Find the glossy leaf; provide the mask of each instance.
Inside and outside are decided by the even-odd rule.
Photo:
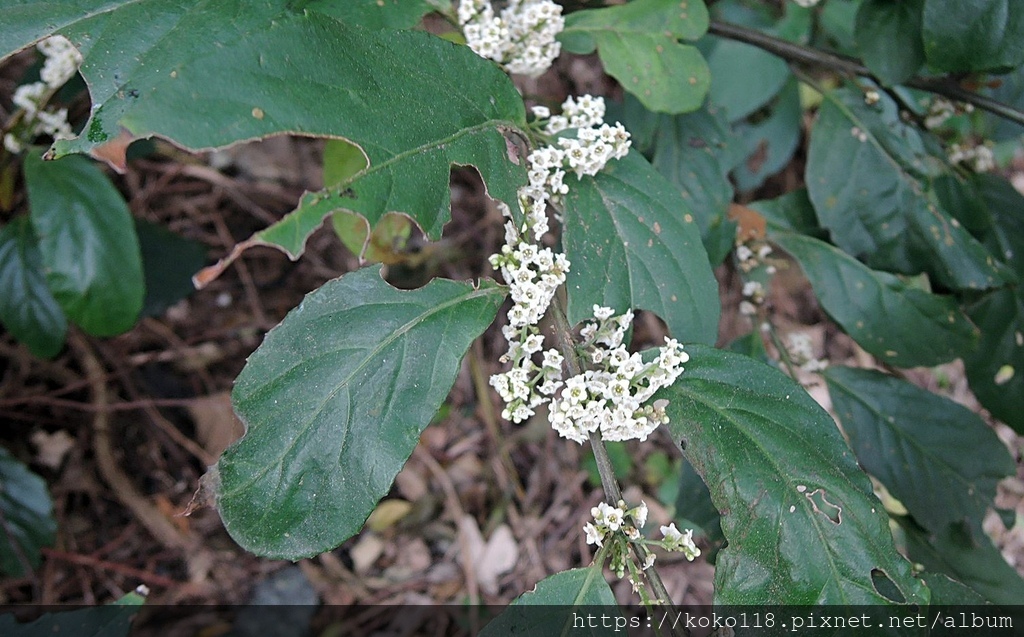
[[[801,387],[781,373],[742,355],[693,345],[684,375],[658,396],[668,399],[669,429],[711,491],[728,544],[718,555],[715,579],[717,604],[852,604],[927,603],[927,590],[911,576],[910,565],[895,551],[885,511],[872,493],[871,483],[859,468],[832,419]],[[890,600],[876,590],[872,574],[882,573],[898,588],[898,599]]]
[[[701,229],[702,240],[712,265],[720,264],[734,244],[736,226],[727,219],[728,208],[733,196],[733,188],[727,177],[729,172],[741,159],[741,142],[732,133],[721,109],[710,105],[692,113],[673,116],[653,114],[641,107],[635,100],[627,98],[624,111],[625,119],[624,123],[632,132],[635,123],[650,130],[651,141],[645,151],[655,168],[678,188]]]
[[[827,94],[812,132],[806,174],[807,188],[822,225],[831,232],[833,242],[850,254],[865,261],[872,268],[911,274],[926,272],[945,287],[953,289],[984,289],[998,286],[1012,278],[965,228],[944,209],[927,183],[947,170],[932,141],[898,119],[896,106],[886,95],[874,106],[867,106],[860,91],[840,90]]]
[[[605,635],[609,629],[605,626],[585,627],[574,626],[574,616],[599,608],[609,617],[619,614],[618,605],[599,565],[560,572],[541,580],[533,590],[522,595],[512,602],[509,607],[493,620],[479,633],[480,637],[503,637],[509,635],[559,636],[567,633],[585,635]]]
[[[615,308],[620,313],[631,307],[653,311],[665,321],[672,335],[681,341],[711,343],[717,338],[719,307],[717,284],[713,276],[695,219],[676,187],[667,181],[639,154],[633,152],[625,158],[611,162],[595,177],[586,177],[571,186],[565,200],[563,245],[572,267],[567,278],[568,320],[574,324],[592,316],[594,304]]]
[[[1014,472],[1015,464],[1005,446],[980,417],[953,401],[877,371],[834,366],[824,372],[835,411],[862,466],[882,482],[920,524],[931,531],[938,531],[951,522],[970,520],[980,524],[988,508],[993,507],[997,483]]]
[[[1019,0],[925,0],[923,18],[923,30],[924,48],[929,64],[939,70],[954,72],[1008,69],[1024,63],[1024,4]]]
[[[96,164],[83,156],[67,157],[54,161],[44,161],[34,152],[25,158],[24,174],[29,200],[32,225],[39,240],[39,248],[49,288],[69,319],[91,334],[98,336],[112,336],[131,329],[138,317],[144,300],[145,289],[139,244],[131,214],[123,198]]]
[[[225,452],[214,470],[220,513],[229,532],[244,548],[260,555],[296,559],[328,551],[358,532],[413,450],[422,432],[446,397],[470,343],[491,323],[505,295],[503,288],[485,280],[480,287],[439,279],[416,291],[398,291],[381,280],[379,268],[367,268],[343,276],[314,291],[271,332],[237,378],[232,398],[236,411],[248,428],[244,437]]]
[[[945,574],[970,588],[990,603],[1008,605],[1019,605],[1024,596],[1024,580],[1006,561],[987,535],[979,528],[972,528],[964,524],[951,524],[936,532],[927,532],[908,518],[896,518],[905,534],[907,551],[911,560],[923,564],[929,571]],[[955,604],[965,603],[967,599],[956,599]]]
[[[28,217],[22,216],[14,219],[0,230],[0,291],[0,323],[20,342],[28,346],[34,355],[43,358],[55,356],[63,347],[67,329],[66,318],[46,284],[41,255],[38,246],[38,242]]]
[[[706,32],[710,20],[703,0],[690,0],[682,4],[677,0],[635,0],[627,4],[573,12],[566,17],[565,28],[558,38],[566,51],[582,54],[589,53],[596,48],[605,70],[652,111],[678,113],[693,111],[700,107],[710,86],[710,73],[704,58],[695,47],[678,43],[679,39],[696,40]]]
[[[123,164],[123,147],[129,139],[157,135],[192,150],[207,149],[282,133],[346,138],[360,146],[371,166],[348,182],[305,196],[295,212],[242,245],[233,256],[251,245],[272,245],[297,258],[307,237],[334,210],[343,209],[362,214],[372,224],[389,210],[411,214],[432,238],[437,238],[449,216],[449,177],[451,163],[477,166],[493,197],[512,203],[525,177],[524,166],[511,163],[505,134],[526,124],[522,98],[499,67],[468,50],[422,32],[365,29],[313,10],[298,10],[289,0],[268,0],[256,4],[221,0],[181,3],[170,0],[123,0],[78,13],[76,19],[60,23],[52,16],[30,12],[15,16],[19,33],[42,30],[34,20],[59,28],[84,53],[83,75],[89,84],[94,110],[80,137],[55,143],[57,153],[93,151],[115,164]]]
[[[1019,289],[1005,288],[990,293],[966,308],[968,315],[980,330],[981,337],[976,347],[964,356],[965,371],[971,388],[978,399],[992,414],[1020,433],[1024,433],[1024,295]]]
[[[779,233],[772,236],[775,242],[798,261],[809,281],[823,309],[863,348],[885,362],[900,367],[928,366],[950,361],[970,351],[978,339],[978,331],[961,311],[955,297],[932,294],[908,285],[892,274],[873,270],[825,242],[799,234]]]
[[[13,614],[0,615],[0,632],[7,637],[52,637],[56,635],[73,635],[77,637],[127,637],[131,629],[131,620],[138,612],[145,598],[135,593],[129,593],[113,603],[105,605],[58,612],[45,613],[33,621],[22,624],[16,623]]]
[[[865,64],[885,85],[899,84],[914,76],[925,62],[925,54],[922,39],[922,16],[924,0],[909,0],[898,2],[887,0],[863,0],[856,16],[855,34],[859,51]]]
[[[0,544],[0,571],[12,577],[26,577],[32,574],[28,569],[39,567],[42,547],[52,546],[56,538],[56,521],[53,514],[53,505],[45,481],[16,459],[5,448],[0,447]]]

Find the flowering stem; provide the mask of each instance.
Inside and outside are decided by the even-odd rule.
[[[881,85],[881,81],[865,66],[857,60],[797,44],[737,25],[712,20],[708,32],[717,36],[753,45],[788,61],[827,68],[847,74],[869,78]],[[950,99],[971,104],[1005,119],[1024,125],[1024,111],[977,93],[962,88],[955,79],[947,76],[933,77],[913,77],[901,84],[940,95]]]
[[[549,315],[553,320],[556,341],[559,349],[562,353],[570,375],[574,376],[581,373],[582,367],[578,352],[573,342],[572,331],[565,312],[564,299],[557,294],[551,303]],[[614,505],[622,499],[621,491],[616,479],[610,457],[599,432],[590,432],[589,438],[602,484],[606,500]],[[666,587],[655,566],[651,565],[645,572],[646,578],[655,596],[655,601],[670,606],[671,600]],[[640,563],[646,563],[648,552],[645,546],[638,542],[630,542],[633,551]],[[676,626],[677,622],[673,622],[673,634],[690,635],[684,626]]]

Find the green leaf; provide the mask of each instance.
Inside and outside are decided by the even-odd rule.
[[[228,532],[247,550],[263,556],[296,559],[328,551],[358,532],[413,450],[422,432],[446,397],[470,343],[491,323],[505,295],[504,289],[485,280],[478,289],[469,284],[437,279],[418,291],[398,291],[383,282],[378,266],[350,273],[314,291],[266,336],[237,379],[232,397],[236,411],[248,428],[244,437],[226,451],[214,469],[214,485],[219,481],[218,507]]]
[[[596,48],[605,70],[649,109],[657,112],[680,113],[696,110],[702,104],[710,86],[710,75],[707,63],[695,47],[678,43],[678,39],[697,40],[707,31],[709,19],[703,0],[688,0],[684,3],[674,0],[635,0],[629,4],[573,12],[566,17],[564,31],[558,36],[566,51],[583,54],[590,53]]]
[[[66,318],[46,284],[42,260],[37,239],[27,216],[21,216],[14,219],[0,230],[0,291],[0,323],[19,341],[27,345],[34,355],[43,358],[54,357],[64,345],[67,328]]]
[[[978,340],[978,331],[961,311],[956,298],[932,294],[908,285],[892,274],[873,270],[827,243],[810,237],[789,233],[779,233],[772,236],[775,242],[798,261],[809,281],[823,309],[863,348],[885,362],[900,367],[929,366],[950,361],[970,351]]]
[[[679,478],[679,488],[676,501],[676,507],[677,511],[676,520],[684,528],[695,528],[710,544],[721,545],[725,538],[721,528],[721,516],[715,506],[708,488],[701,477],[688,462],[683,461]]]
[[[812,131],[806,174],[808,190],[822,225],[831,231],[833,242],[848,253],[865,261],[872,268],[912,274],[924,271],[948,289],[982,289],[997,287],[1011,278],[983,247],[942,207],[927,181],[948,170],[943,159],[938,159],[934,141],[900,120],[895,103],[885,95],[874,107],[866,105],[860,91],[838,90],[827,94]]]
[[[677,188],[667,181],[638,153],[632,152],[626,157],[612,162],[596,177],[585,177],[572,185],[565,199],[563,242],[571,267],[567,279],[569,321],[574,324],[592,316],[594,304],[615,308],[620,313],[629,308],[648,309],[664,319],[672,335],[681,341],[712,343],[717,338],[719,307],[717,286],[693,216]]]
[[[768,177],[782,170],[789,162],[799,145],[802,133],[803,110],[801,106],[798,83],[792,79],[780,92],[772,107],[769,115],[764,119],[755,123],[746,121],[738,123],[735,128],[737,136],[744,141],[745,147],[743,153],[746,159],[738,164],[733,172],[738,189],[742,191],[749,191],[760,187]]]
[[[1024,596],[1024,581],[1014,568],[1007,563],[999,551],[980,528],[972,528],[964,524],[951,524],[937,532],[929,533],[914,523],[912,519],[902,517],[896,518],[905,534],[907,551],[911,560],[922,564],[930,571],[946,574],[974,591],[990,603],[1008,605],[1019,605]],[[967,600],[956,599],[956,603],[960,604]]]
[[[305,9],[326,14],[344,22],[355,24],[368,29],[406,29],[416,26],[422,17],[434,9],[426,0],[315,0],[305,5]]]
[[[716,38],[714,46],[706,57],[712,78],[709,96],[713,103],[725,108],[729,121],[734,122],[747,117],[771,101],[782,89],[791,75],[789,68],[784,60],[754,46],[736,41]]]
[[[635,99],[627,97],[624,111],[626,127],[633,131],[634,122],[650,120],[651,140],[647,152],[654,167],[678,188],[701,229],[702,240],[712,265],[719,265],[733,247],[735,238],[735,224],[727,219],[728,208],[733,196],[733,188],[727,177],[729,171],[741,160],[740,141],[732,133],[720,108],[710,105],[692,113],[674,116],[653,114],[643,109]]]
[[[570,633],[574,635],[605,635],[608,631],[608,626],[582,627],[574,624],[575,617],[599,607],[609,617],[620,614],[619,607],[604,577],[600,565],[559,572],[540,581],[533,591],[527,592],[512,602],[509,607],[493,620],[479,633],[480,637],[517,635],[556,636]]]
[[[954,521],[970,520],[980,524],[988,508],[993,507],[997,483],[1014,472],[1015,464],[1007,449],[992,430],[976,414],[954,402],[906,382],[876,371],[838,366],[828,368],[824,373],[836,413],[862,466],[882,482],[920,524],[930,531],[937,531]]]
[[[865,65],[885,84],[889,86],[899,84],[914,76],[925,62],[925,55],[922,37],[922,14],[925,0],[908,0],[897,2],[890,0],[865,0],[861,4],[856,17],[855,32],[858,48]]]
[[[113,142],[159,135],[191,150],[208,149],[282,133],[343,138],[360,146],[370,166],[347,182],[305,196],[295,212],[239,247],[233,257],[250,245],[273,245],[297,259],[307,237],[332,211],[343,209],[361,214],[372,224],[390,210],[412,215],[431,238],[437,239],[450,214],[450,164],[477,166],[492,197],[515,204],[517,188],[526,181],[524,166],[511,163],[505,134],[526,126],[522,99],[502,69],[469,50],[422,32],[381,30],[371,31],[317,12],[294,9],[290,0],[267,0],[257,3],[217,0],[182,3],[171,0],[124,0],[82,12],[64,24],[43,13],[25,12],[18,32],[41,31],[34,19],[59,28],[84,54],[82,72],[89,85],[94,109],[81,137],[55,143],[57,153],[93,151],[117,164],[124,161]]]
[[[983,605],[987,602],[981,595],[964,584],[944,574],[927,572],[918,575],[926,584],[931,592],[931,598],[930,602],[932,606],[950,606],[959,605],[964,606]]]
[[[138,612],[145,599],[137,594],[131,593],[108,605],[54,613],[46,613],[30,623],[18,624],[12,614],[0,615],[0,632],[7,637],[53,637],[57,635],[72,635],[76,637],[127,637],[131,628],[131,620]]]
[[[824,233],[818,224],[813,206],[810,201],[806,189],[797,189],[770,200],[761,200],[750,203],[749,207],[763,216],[766,222],[770,236],[774,237],[776,232],[792,232],[814,237],[819,237]]]
[[[28,569],[38,567],[41,557],[40,552],[43,547],[52,546],[56,538],[56,522],[53,516],[53,506],[45,481],[16,459],[5,448],[0,447],[0,544],[0,571],[14,577],[25,577],[31,575]]]
[[[34,152],[25,158],[24,174],[30,207],[30,217],[36,234],[49,288],[68,318],[88,333],[98,336],[113,336],[133,327],[142,307],[145,291],[139,244],[131,214],[124,200],[99,167],[85,157],[68,157],[54,161],[44,161]]]
[[[716,604],[854,604],[927,603],[927,590],[911,576],[910,565],[895,551],[885,512],[830,416],[797,384],[779,372],[742,355],[701,346],[689,346],[690,361],[685,372],[673,386],[658,393],[668,400],[669,428],[689,460],[710,488],[728,544],[718,555],[715,578]],[[891,601],[876,590],[872,575],[885,575],[899,591]]]
[[[976,347],[964,356],[965,369],[970,387],[978,399],[993,415],[1020,433],[1024,433],[1024,294],[1019,289],[1005,288],[991,293],[967,307],[968,316],[979,328],[981,337]]]
[[[142,219],[135,219],[135,227],[139,242],[144,272],[146,293],[141,316],[160,316],[167,308],[196,291],[191,280],[192,275],[202,267],[206,258],[206,248],[202,243],[187,239],[161,226]]]
[[[924,48],[929,64],[941,71],[960,72],[1009,69],[1024,64],[1024,3],[1020,0],[925,0],[923,16],[923,30]]]

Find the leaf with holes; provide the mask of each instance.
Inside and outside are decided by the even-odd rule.
[[[217,0],[183,3],[170,0],[124,0],[116,2],[81,3],[74,15],[58,8],[51,14],[20,8],[4,21],[21,39],[5,38],[4,54],[54,30],[68,37],[83,53],[82,73],[89,87],[94,109],[80,137],[55,143],[56,154],[89,151],[123,167],[125,142],[141,137],[160,136],[192,150],[208,149],[282,133],[344,138],[360,146],[370,163],[367,169],[331,188],[304,196],[296,211],[237,247],[232,259],[251,245],[271,245],[297,259],[310,233],[333,211],[343,209],[363,215],[372,225],[388,211],[404,212],[415,218],[429,236],[436,239],[450,216],[449,174],[451,164],[477,166],[492,197],[515,204],[517,188],[526,181],[524,167],[510,161],[506,135],[526,126],[523,102],[511,81],[498,67],[467,49],[422,32],[365,29],[316,11],[316,3],[302,11],[286,0],[251,3]],[[219,272],[215,268],[199,279],[204,282]]]
[[[574,624],[574,619],[589,608],[602,607],[609,619],[613,619],[617,602],[605,579],[601,567],[592,566],[557,573],[540,581],[533,591],[526,593],[513,601],[505,611],[493,620],[479,633],[481,637],[515,635],[558,636],[570,631],[575,635],[602,635],[607,633],[607,626],[581,628]]]
[[[572,53],[585,54],[596,49],[606,72],[620,82],[623,88],[634,95],[650,110],[671,113],[681,113],[695,110],[701,106],[710,86],[710,73],[706,61],[695,47],[678,43],[678,39],[697,40],[707,31],[709,16],[703,0],[635,0],[627,4],[573,12],[565,18],[565,28],[559,36],[564,49]]]
[[[19,341],[27,345],[34,355],[44,358],[55,356],[61,349],[64,343],[67,329],[67,322],[63,312],[47,286],[38,241],[27,216],[21,216],[14,219],[0,230],[0,287],[4,292],[0,297],[0,323]]]
[[[961,311],[955,298],[932,294],[908,285],[892,274],[873,270],[825,242],[806,236],[790,233],[773,233],[773,240],[799,262],[824,310],[867,351],[889,364],[901,367],[930,366],[950,361],[970,351],[978,340],[978,330]]]
[[[25,465],[12,456],[6,449],[0,446],[0,571],[14,577],[28,577],[40,562],[40,552],[43,547],[52,546],[56,538],[56,521],[53,515],[53,505],[45,482]]]
[[[935,532],[955,521],[969,520],[980,524],[988,508],[993,507],[997,482],[1014,473],[1015,463],[992,429],[971,411],[947,399],[890,376],[875,371],[837,366],[824,371],[835,410],[861,465],[884,484],[922,526]]]
[[[729,544],[718,555],[715,578],[716,604],[920,604],[928,601],[926,588],[912,577],[910,566],[895,550],[886,514],[830,416],[802,388],[783,374],[745,356],[702,346],[687,347],[691,358],[684,375],[658,395],[668,400],[669,429],[707,485],[721,516],[721,527]],[[881,593],[875,579],[892,584],[896,592]]]
[[[485,280],[479,287],[437,278],[419,291],[399,291],[384,283],[378,266],[350,273],[315,290],[274,329],[251,356],[236,382],[232,398],[237,413],[248,426],[245,436],[225,452],[212,473],[212,483],[217,486],[217,504],[227,530],[245,549],[263,556],[297,559],[330,550],[358,532],[413,450],[421,434],[448,394],[470,343],[491,323],[505,296],[505,289]]]
[[[568,294],[568,320],[574,324],[592,316],[594,304],[615,308],[620,314],[630,307],[654,311],[666,322],[672,335],[680,341],[711,343],[717,338],[719,312],[718,289],[693,215],[676,187],[667,181],[639,153],[631,152],[627,157],[610,163],[596,177],[585,177],[573,184],[565,198],[563,242],[571,267],[566,283]]]
[[[809,194],[822,225],[830,231],[834,244],[873,268],[908,274],[925,272],[949,289],[987,289],[1014,279],[966,229],[943,208],[927,182],[947,172],[945,160],[940,159],[933,140],[899,119],[896,106],[885,94],[875,106],[867,106],[860,91],[840,90],[827,93],[811,135],[806,177]]]
[[[31,221],[36,235],[48,286],[68,318],[91,335],[112,336],[126,331],[133,326],[141,311],[145,295],[145,284],[139,243],[131,213],[121,195],[97,165],[85,157],[72,156],[53,161],[44,161],[35,153],[29,153],[24,162],[24,176],[29,199]]]

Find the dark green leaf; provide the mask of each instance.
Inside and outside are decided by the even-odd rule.
[[[905,534],[907,549],[910,559],[922,564],[930,571],[946,574],[976,592],[989,602],[996,604],[1019,605],[1024,596],[1024,580],[1005,560],[999,551],[980,528],[971,528],[964,524],[951,524],[937,532],[930,533],[919,527],[911,520],[904,517],[897,520]],[[957,604],[967,601],[958,599]]]
[[[860,258],[873,268],[915,275],[923,270],[944,286],[953,289],[983,289],[995,287],[1011,278],[955,218],[943,209],[927,181],[947,171],[944,160],[937,158],[934,142],[900,120],[894,103],[886,95],[873,107],[866,105],[860,91],[840,90],[827,94],[812,132],[806,174],[807,187],[821,224],[831,231],[833,242],[851,255]]]
[[[333,17],[340,21],[358,25],[368,29],[406,29],[415,26],[423,16],[433,10],[430,4],[424,0],[314,0],[304,6],[307,10],[320,12]]]
[[[69,319],[91,335],[112,336],[128,330],[134,325],[143,304],[145,289],[139,244],[131,214],[124,200],[97,165],[84,157],[67,157],[54,161],[44,161],[34,152],[25,158],[24,174],[30,205],[30,217],[36,234],[49,288]]]
[[[721,527],[721,517],[712,500],[710,492],[702,478],[689,463],[684,461],[682,465],[679,480],[679,489],[676,502],[677,515],[676,520],[684,528],[694,527],[709,543],[720,545],[725,539]]]
[[[7,637],[51,637],[67,635],[77,637],[127,637],[131,628],[131,621],[146,599],[137,594],[131,593],[108,605],[61,612],[46,613],[30,623],[20,624],[16,623],[13,615],[0,615],[0,632]]]
[[[883,572],[899,591],[897,602],[926,603],[928,591],[910,574],[910,565],[895,551],[886,514],[830,416],[796,383],[777,371],[741,355],[701,346],[690,346],[687,370],[674,385],[658,394],[668,400],[669,429],[711,491],[728,545],[719,553],[716,569],[716,604],[881,604],[894,603],[876,590],[871,572]]]
[[[739,140],[733,136],[720,108],[708,106],[692,113],[674,116],[651,114],[632,99],[627,97],[624,124],[632,131],[634,122],[652,120],[651,141],[647,150],[653,166],[678,188],[700,226],[703,243],[712,265],[719,265],[732,248],[735,240],[735,225],[727,219],[728,208],[733,196],[733,188],[727,177],[728,173],[741,158]]]
[[[773,234],[773,240],[799,262],[823,308],[863,348],[885,362],[900,367],[928,366],[950,361],[970,351],[978,340],[978,331],[961,311],[955,298],[937,295],[909,286],[892,274],[873,270],[825,242],[806,236],[789,233]]]
[[[862,0],[829,0],[820,4],[820,22],[822,30],[834,44],[839,52],[853,55],[857,53],[854,34],[856,13],[857,13]]]
[[[778,94],[791,76],[789,68],[784,60],[754,46],[732,40],[717,39],[707,58],[712,79],[709,96],[712,103],[725,108],[730,123],[741,120],[764,106]]]
[[[1024,63],[1024,3],[1020,0],[925,0],[923,18],[924,49],[930,65],[941,71],[960,72],[1007,69]]]
[[[681,341],[712,343],[717,337],[719,310],[717,286],[693,216],[678,190],[637,153],[631,152],[627,157],[611,163],[595,177],[585,177],[572,186],[565,202],[564,248],[572,267],[567,279],[569,321],[574,324],[594,315],[591,308],[596,304],[614,308],[620,313],[629,308],[649,309],[665,320],[672,335]]]
[[[865,64],[886,85],[899,84],[914,76],[924,63],[925,55],[922,39],[922,15],[924,0],[906,0],[895,2],[891,0],[865,0],[861,4],[856,17],[855,34],[859,51]]]
[[[195,291],[191,278],[205,263],[206,249],[202,243],[187,239],[160,226],[142,219],[135,219],[135,226],[140,246],[145,280],[146,295],[141,314],[145,316],[159,316],[169,307]]]
[[[38,242],[28,217],[22,216],[14,219],[0,230],[0,293],[0,322],[19,341],[27,345],[34,355],[44,358],[52,357],[60,351],[64,343],[67,327],[66,318],[46,284],[41,254],[39,253]]]
[[[969,520],[980,524],[988,508],[993,507],[997,482],[1014,472],[1015,464],[1007,449],[995,434],[976,414],[952,401],[880,372],[838,366],[827,369],[824,373],[836,413],[862,466],[883,483],[921,525],[930,531],[939,531],[951,522]]]
[[[762,200],[750,203],[749,207],[765,217],[769,232],[773,237],[776,232],[792,232],[820,238],[823,232],[818,223],[813,206],[810,201],[806,189],[798,189],[771,200]]]
[[[964,584],[944,574],[927,572],[918,575],[926,584],[931,592],[930,605],[935,606],[950,606],[959,605],[963,606],[978,605],[983,605],[987,602],[981,595]]]
[[[411,214],[432,238],[437,238],[449,216],[449,179],[451,163],[477,166],[494,198],[515,203],[517,188],[525,182],[524,166],[511,163],[504,133],[525,125],[524,103],[509,79],[497,66],[468,49],[421,32],[370,31],[314,11],[294,10],[288,0],[268,0],[257,3],[217,0],[182,3],[171,0],[124,0],[104,3],[62,22],[44,13],[24,11],[15,16],[18,33],[45,32],[45,25],[57,26],[84,53],[83,74],[89,84],[94,109],[81,137],[55,143],[57,153],[96,151],[115,163],[123,160],[109,143],[135,137],[163,136],[189,149],[207,149],[281,133],[345,138],[359,145],[369,159],[369,168],[347,182],[303,198],[296,212],[250,239],[234,256],[248,245],[268,244],[298,257],[308,236],[333,210],[344,209],[364,215],[372,225],[387,211]]]
[[[678,0],[635,0],[627,4],[573,12],[566,17],[565,29],[559,37],[564,49],[573,53],[591,53],[596,46],[605,71],[652,111],[680,113],[696,110],[702,103],[710,85],[710,76],[707,64],[697,48],[679,43],[678,39],[695,40],[704,34],[708,26],[708,14],[703,0],[688,0],[683,7]]]
[[[556,573],[540,581],[534,590],[519,597],[500,615],[493,620],[479,633],[480,637],[504,637],[512,635],[551,636],[566,635],[567,631],[574,635],[606,635],[608,626],[579,627],[574,625],[575,616],[587,613],[588,608],[600,607],[610,619],[618,613],[618,605],[598,565]]]
[[[42,547],[52,546],[56,538],[56,522],[53,515],[53,506],[45,481],[15,458],[5,448],[0,447],[0,533],[0,571],[14,577],[26,577],[32,574],[28,571],[39,566]]]
[[[330,282],[310,294],[266,338],[237,379],[232,397],[237,413],[248,426],[245,436],[225,452],[215,469],[215,484],[219,481],[218,507],[228,531],[244,548],[260,555],[296,559],[328,551],[358,532],[380,498],[388,492],[394,478],[412,452],[421,434],[447,395],[469,345],[493,319],[505,295],[504,290],[485,279],[480,287],[439,279],[416,291],[396,291],[380,278],[380,268],[366,268]]]
[[[990,293],[967,308],[968,317],[979,327],[981,337],[976,348],[964,356],[965,371],[971,388],[978,399],[993,415],[1020,433],[1024,433],[1024,297],[1019,289],[1005,288]]]
[[[743,154],[747,158],[736,166],[733,175],[739,190],[748,191],[758,188],[770,176],[780,171],[788,164],[799,144],[802,133],[802,122],[803,110],[801,106],[797,81],[792,80],[781,90],[767,118],[755,123],[741,122],[736,125],[737,136],[744,141],[745,146]]]

